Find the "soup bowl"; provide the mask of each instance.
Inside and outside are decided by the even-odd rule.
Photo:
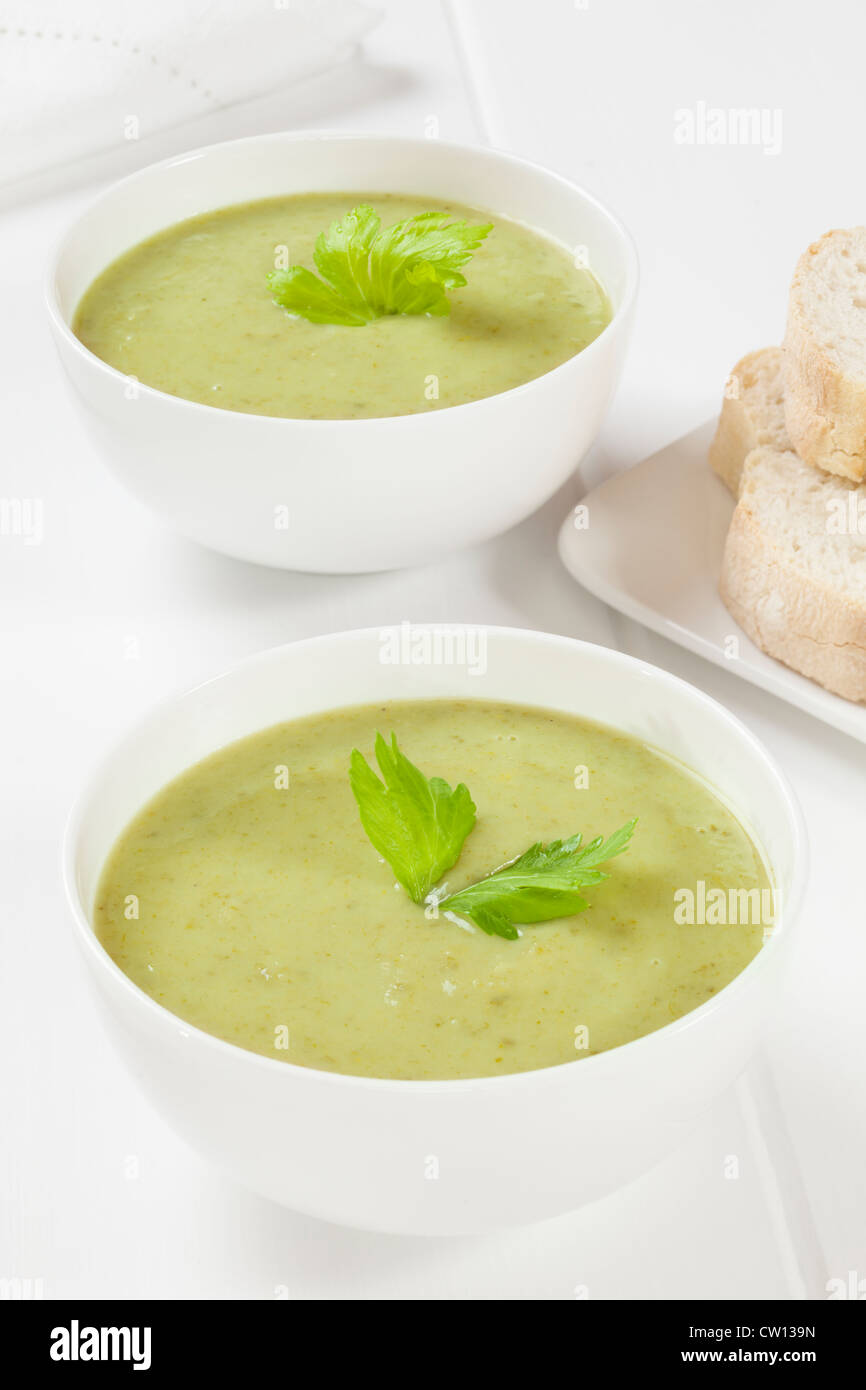
[[[527,161],[494,151],[429,140],[385,136],[284,133],[214,145],[147,168],[113,186],[75,222],[64,238],[47,278],[47,302],[55,339],[87,429],[108,467],[134,495],[185,536],[231,556],[272,566],[314,572],[362,572],[419,564],[500,533],[536,510],[566,479],[594,441],[619,375],[637,287],[637,260],[630,237],[609,211],[575,184]],[[277,195],[341,190],[397,192],[468,203],[531,225],[575,250],[597,275],[611,299],[613,320],[585,350],[540,377],[494,396],[421,414],[354,420],[276,418],[239,413],[181,399],[132,380],[87,350],[70,328],[76,306],[93,279],[126,249],[178,221],[228,205]]]
[[[251,658],[221,676],[159,706],[122,739],[98,769],[71,815],[64,846],[64,877],[76,935],[114,1044],[158,1110],[193,1147],[234,1179],[275,1202],[334,1222],[387,1232],[441,1234],[478,1231],[550,1217],[601,1196],[645,1171],[676,1144],[747,1064],[761,1039],[794,937],[794,919],[804,891],[806,853],[801,815],[784,775],[755,737],[720,705],[674,676],[620,653],[567,638],[516,629],[412,629],[442,639],[426,646],[443,659],[415,663],[424,643],[394,642],[394,629],[368,629],[293,643]],[[280,721],[361,703],[436,697],[507,701],[585,717],[633,735],[686,764],[734,810],[761,850],[781,905],[768,941],[742,973],[703,1005],[655,1032],[606,1052],[539,1070],[471,1080],[429,1081],[373,1079],[305,1068],[242,1049],[188,1025],[140,990],[113,962],[93,932],[93,911],[100,873],[114,841],[145,802],[183,769],[230,742]]]

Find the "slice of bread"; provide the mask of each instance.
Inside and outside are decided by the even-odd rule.
[[[783,451],[791,447],[785,422],[782,349],[773,347],[746,354],[735,366],[727,382],[717,431],[709,451],[709,463],[736,498],[739,494],[740,481],[746,456],[759,446],[769,445]]]
[[[784,343],[785,405],[787,428],[793,446],[805,461],[829,472],[859,482],[866,478],[866,227],[830,231],[809,247],[798,261],[790,291],[788,317]]]
[[[763,651],[847,699],[866,700],[866,489],[816,470],[792,452],[760,446],[745,461],[739,499],[725,546],[720,584],[721,597],[735,620]]]

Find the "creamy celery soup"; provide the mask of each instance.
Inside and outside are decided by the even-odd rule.
[[[508,390],[545,373],[584,349],[610,321],[611,309],[603,288],[573,252],[543,234],[504,217],[451,203],[390,194],[333,194],[286,196],[232,206],[181,222],[137,245],[111,264],[86,291],[74,316],[73,331],[92,352],[118,370],[164,392],[228,410],[283,417],[341,419],[403,415],[454,406]],[[461,270],[466,286],[447,291],[449,312],[388,312],[360,326],[308,321],[275,302],[266,277],[284,262],[312,269],[316,238],[361,203],[372,205],[385,227],[435,208],[453,218],[493,226]]]
[[[104,868],[95,905],[95,931],[112,958],[137,985],[180,1018],[233,1044],[290,1063],[370,1077],[432,1079],[483,1077],[570,1062],[639,1038],[700,1006],[741,972],[763,946],[761,912],[740,912],[740,924],[700,907],[714,895],[770,893],[768,876],[758,850],[738,820],[701,780],[659,752],[613,730],[555,712],[480,701],[435,700],[355,707],[278,725],[226,747],[189,769],[157,794],[121,835]],[[585,888],[586,910],[516,926],[514,940],[486,932],[460,911],[414,901],[366,835],[348,776],[352,748],[374,768],[375,731],[396,735],[401,750],[425,776],[467,786],[478,816],[446,878],[448,894],[467,889],[534,845],[583,833],[585,845],[639,817],[626,850],[604,865],[608,877]],[[553,898],[553,878],[544,877],[544,892]],[[681,909],[690,893],[697,910]]]

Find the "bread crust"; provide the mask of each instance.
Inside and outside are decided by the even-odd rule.
[[[778,417],[779,405],[768,396],[765,387],[768,378],[771,383],[781,377],[783,354],[781,348],[767,348],[748,353],[737,362],[728,380],[717,429],[709,450],[709,464],[736,498],[739,494],[744,462],[748,454],[761,445],[772,445],[781,449],[790,447],[786,432]]]
[[[813,331],[809,306],[814,294],[815,258],[834,242],[842,246],[849,233],[835,229],[819,238],[800,257],[792,280],[784,345],[785,413],[788,432],[793,446],[803,459],[814,466],[859,483],[866,477],[866,382],[855,377],[835,360],[832,351],[819,343]]]
[[[853,701],[866,701],[866,611],[848,598],[830,589],[811,576],[795,569],[762,528],[747,499],[742,499],[735,510],[724,549],[719,589],[724,604],[738,624],[761,650],[836,694]]]

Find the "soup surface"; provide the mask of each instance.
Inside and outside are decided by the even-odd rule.
[[[96,933],[119,966],[152,997],[189,1023],[243,1047],[296,1064],[367,1076],[424,1079],[487,1076],[568,1062],[638,1038],[694,1009],[731,980],[762,947],[762,925],[686,925],[674,920],[674,893],[683,888],[761,889],[769,883],[759,853],[740,824],[707,787],[682,767],[628,736],[554,712],[490,703],[439,701],[353,708],[276,726],[224,748],[168,784],[135,819],[113,849],[99,886],[95,916]],[[426,773],[468,783],[479,817],[447,882],[452,890],[479,879],[538,840],[611,832],[635,814],[640,818],[629,850],[608,864],[609,880],[585,891],[591,907],[573,917],[523,927],[519,941],[503,940],[440,918],[432,921],[401,889],[364,834],[346,774],[353,745],[370,758],[376,729],[396,732],[402,748]]]
[[[133,248],[108,267],[84,294],[72,327],[83,343],[101,359],[145,384],[187,399],[242,412],[301,418],[352,418],[401,415],[456,405],[504,391],[543,374],[575,354],[597,337],[612,316],[606,294],[588,270],[577,267],[568,249],[517,222],[456,204],[438,203],[438,209],[475,223],[493,221],[493,229],[464,269],[468,286],[451,292],[449,317],[387,315],[361,327],[315,324],[291,316],[274,303],[266,279],[283,247],[291,263],[312,267],[315,237],[359,203],[372,203],[385,226],[433,207],[425,198],[361,193],[288,196],[228,207],[174,225]]]

